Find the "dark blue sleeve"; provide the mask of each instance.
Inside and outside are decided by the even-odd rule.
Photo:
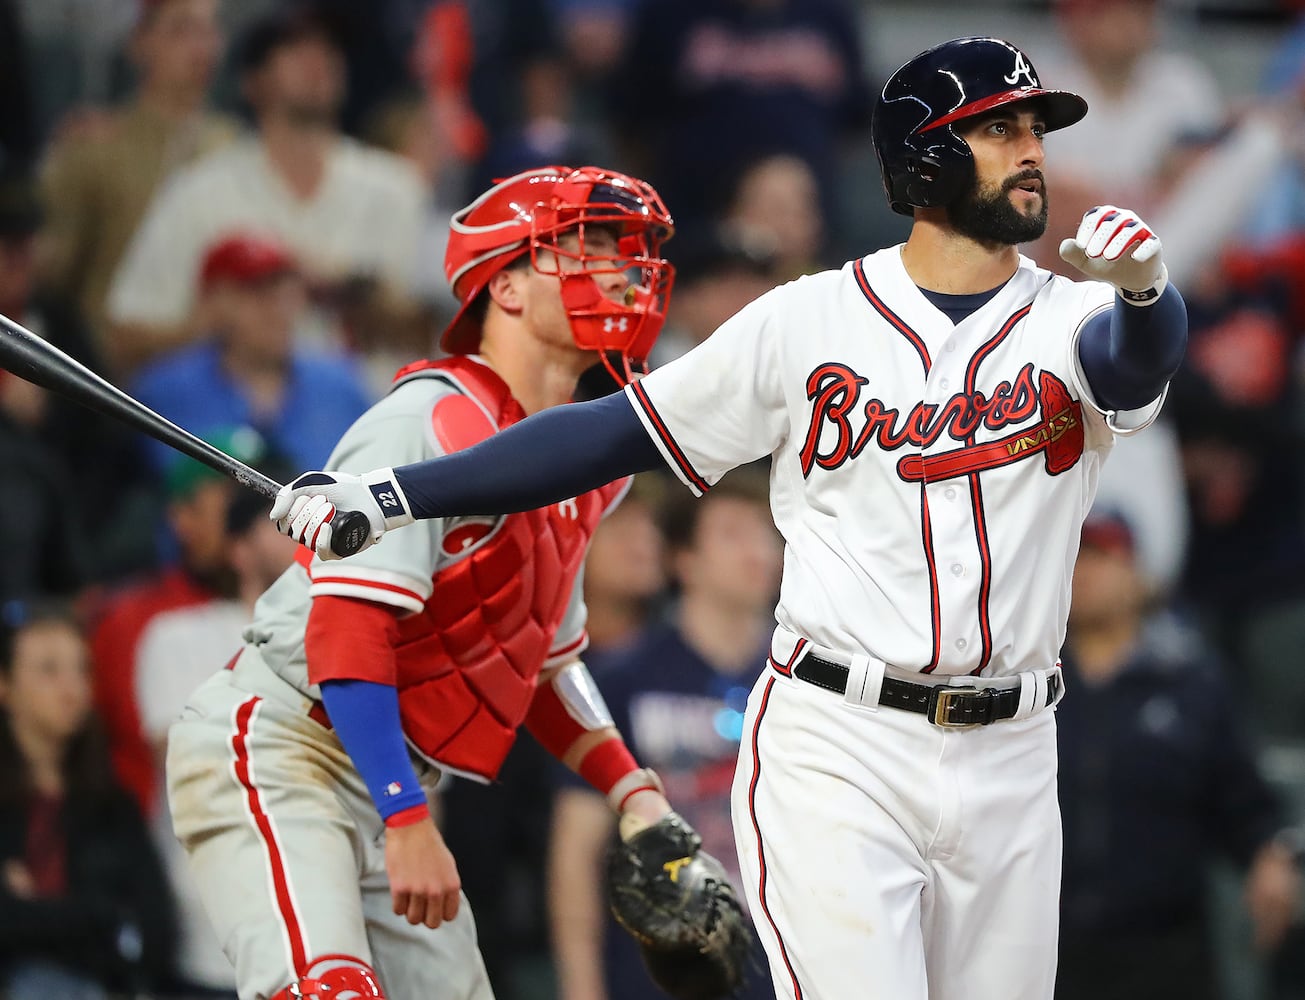
[[[1082,332],[1078,346],[1079,359],[1094,399],[1101,407],[1111,410],[1130,410],[1139,408],[1155,400],[1181,363],[1187,344],[1188,327],[1185,303],[1173,285],[1169,285],[1157,301],[1147,306],[1132,305],[1117,295],[1109,316],[1103,312],[1089,320]]]
[[[418,518],[483,514],[503,514],[531,510],[574,497],[622,477],[663,466],[663,457],[623,392],[587,402],[548,408],[463,451],[394,469],[398,482],[409,500],[413,515]]]
[[[385,818],[409,808],[426,804],[425,794],[418,781],[403,737],[397,690],[390,685],[361,680],[324,680],[320,686],[326,712],[341,742],[367,787],[380,815]]]

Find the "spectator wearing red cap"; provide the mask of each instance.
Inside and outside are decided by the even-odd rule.
[[[206,249],[197,268],[198,308],[206,333],[199,343],[175,351],[145,368],[134,382],[133,393],[152,408],[192,431],[203,434],[224,426],[250,426],[263,435],[273,450],[288,457],[292,465],[326,461],[335,442],[370,403],[354,365],[346,359],[296,344],[306,311],[305,287],[294,252],[277,238],[248,231],[237,231],[221,237]],[[152,442],[148,445],[155,468],[164,473],[177,458],[176,452]]]
[[[131,342],[106,339],[104,305],[112,275],[157,188],[172,172],[232,141],[239,132],[235,119],[207,110],[205,102],[221,56],[222,38],[217,21],[218,0],[143,0],[126,50],[139,79],[135,96],[108,114],[80,112],[67,123],[48,154],[42,180],[47,219],[42,266],[44,284],[77,304],[99,338],[100,351],[115,368],[122,369],[135,350]]]
[[[408,332],[418,266],[417,245],[426,202],[425,189],[414,167],[397,155],[364,146],[340,133],[336,122],[346,91],[344,60],[329,26],[301,3],[279,8],[251,26],[238,48],[241,92],[253,111],[257,132],[179,172],[156,196],[113,278],[107,309],[118,339],[139,346],[142,355],[185,342],[203,332],[202,314],[195,313],[203,255],[217,238],[236,229],[254,228],[273,233],[293,249],[312,297],[314,325],[325,339],[350,346],[363,337],[383,341]]]

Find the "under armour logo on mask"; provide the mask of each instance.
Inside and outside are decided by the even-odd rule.
[[[621,332],[626,332],[628,327],[628,320],[625,316],[618,319],[607,317],[604,322],[604,331],[608,333],[618,330]]]
[[[1022,77],[1026,80],[1026,86],[1033,87],[1041,86],[1022,52],[1016,51],[1015,55],[1016,59],[1013,71],[1002,78],[1007,83],[1013,85]]]

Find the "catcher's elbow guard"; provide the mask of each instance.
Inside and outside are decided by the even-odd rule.
[[[701,837],[675,812],[617,843],[608,854],[604,883],[613,917],[638,941],[648,972],[659,987],[677,1000],[720,1000],[737,992],[744,984],[753,941],[751,928],[724,870],[716,859],[701,851]]]

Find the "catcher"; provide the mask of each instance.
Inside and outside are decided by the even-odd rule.
[[[441,772],[492,782],[523,723],[547,750],[590,782],[621,817],[623,838],[609,869],[613,910],[644,947],[652,970],[673,997],[726,997],[740,981],[749,938],[739,905],[718,864],[699,850],[699,838],[671,809],[654,774],[637,766],[579,656],[587,644],[579,575],[591,533],[628,487],[624,480],[545,508],[502,516],[438,519],[342,565],[316,561],[309,550],[260,598],[238,655],[193,694],[169,741],[168,778],[171,815],[220,940],[236,969],[240,1000],[367,998],[489,1000],[492,996],[456,865],[428,810],[427,798]],[[453,217],[445,267],[462,307],[442,339],[448,359],[418,362],[400,371],[392,391],[346,432],[328,467],[353,471],[405,463],[463,449],[534,412],[569,401],[579,374],[600,360],[623,381],[645,359],[663,321],[673,273],[659,251],[672,223],[657,193],[643,181],[596,168],[533,170],[498,183]]]

